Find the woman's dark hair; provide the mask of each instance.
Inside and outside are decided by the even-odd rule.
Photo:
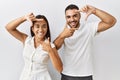
[[[72,4],[68,5],[65,9],[65,14],[67,10],[71,9],[75,9],[79,10],[79,7],[77,5]]]
[[[45,36],[45,38],[48,38],[48,36],[51,41],[51,38],[49,25],[47,18],[43,15],[37,15],[36,18],[39,19],[44,19],[45,20],[47,24],[47,29],[48,27],[47,32]],[[31,33],[32,38],[34,35],[35,35],[33,31],[32,30],[32,26],[30,29]],[[37,21],[33,21],[33,26],[34,24],[34,23]]]

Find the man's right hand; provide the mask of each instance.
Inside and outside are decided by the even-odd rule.
[[[73,35],[75,31],[76,30],[79,28],[69,28],[68,29],[67,24],[66,22],[63,32],[61,34],[62,39],[63,38],[67,38]]]

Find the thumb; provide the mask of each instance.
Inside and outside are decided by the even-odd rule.
[[[92,12],[87,12],[85,18],[85,20],[87,20],[91,13]]]
[[[79,13],[83,11],[80,9],[75,11],[77,13]]]
[[[33,25],[33,23],[30,19],[29,22],[32,27]]]
[[[47,40],[50,42],[50,38],[49,36]]]
[[[48,43],[50,43],[50,37],[48,37],[45,42]]]
[[[33,26],[33,22],[30,20],[28,16],[25,16],[27,21],[29,22],[31,26]]]
[[[79,29],[77,28],[72,28],[73,31],[74,29],[74,31]]]

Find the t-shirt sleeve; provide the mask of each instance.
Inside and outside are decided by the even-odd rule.
[[[25,44],[24,45],[33,37],[28,36],[25,40]]]
[[[97,31],[98,30],[98,26],[100,21],[98,21],[90,23],[90,27],[92,36],[94,37],[99,34]]]

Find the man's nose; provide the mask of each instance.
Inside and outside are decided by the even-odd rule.
[[[71,17],[70,20],[73,21],[75,20],[74,17]]]

